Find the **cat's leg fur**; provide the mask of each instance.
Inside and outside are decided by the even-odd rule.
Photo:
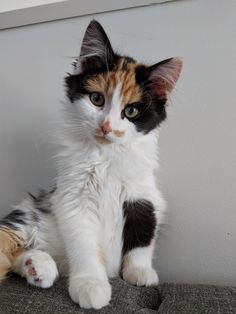
[[[158,276],[152,265],[152,261],[155,245],[155,241],[158,225],[161,223],[162,215],[165,209],[165,202],[160,192],[156,188],[154,179],[152,180],[151,174],[148,182],[139,189],[144,199],[137,198],[139,195],[130,195],[131,201],[126,201],[123,206],[125,221],[123,233],[123,252],[122,275],[124,280],[131,284],[139,286],[146,286],[157,285],[159,281]]]
[[[152,267],[152,256],[153,252],[154,240],[149,246],[136,248],[132,250],[124,256],[123,261],[122,269],[123,279],[129,283],[133,285],[142,286],[146,286],[157,285],[159,280],[156,271]]]
[[[43,288],[47,288],[51,287],[58,276],[58,272],[56,264],[52,257],[47,253],[40,250],[31,249],[33,250],[28,250],[23,253],[17,257],[13,264],[12,270],[22,276],[26,278],[27,282],[32,285]]]
[[[87,187],[83,191],[84,195],[81,195],[79,201],[77,196],[74,201],[69,201],[65,198],[59,204],[56,194],[54,200],[58,204],[53,206],[59,210],[55,211],[55,215],[57,219],[58,227],[63,238],[69,263],[69,293],[73,301],[80,304],[81,307],[99,309],[109,304],[111,296],[111,287],[109,283],[101,251],[102,249],[99,242],[100,234],[102,231],[99,219],[97,213],[97,208],[94,201],[93,196],[87,189],[91,184],[88,180]]]
[[[99,248],[98,239],[98,234],[97,225],[91,222],[96,218],[89,217],[88,213],[84,217],[80,215],[73,219],[73,225],[71,225],[73,232],[64,232],[64,237],[68,242],[67,249],[70,267],[69,284],[69,292],[71,297],[74,302],[79,303],[82,308],[92,308],[99,309],[109,303],[111,296],[111,288],[108,280],[104,263],[101,257],[101,248]]]

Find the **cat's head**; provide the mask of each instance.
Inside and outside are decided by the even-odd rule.
[[[119,55],[114,52],[110,42],[105,32],[102,27],[97,21],[93,20],[89,25],[84,36],[79,57],[75,64],[75,69],[74,74],[70,75],[66,78],[66,82],[67,96],[70,101],[70,121],[73,126],[73,130],[80,136],[88,140],[94,140],[98,143],[103,144],[115,143],[120,144],[132,141],[148,133],[157,127],[166,117],[166,110],[165,105],[179,77],[182,67],[182,60],[179,58],[171,58],[160,62],[150,66],[140,63],[129,57]]]

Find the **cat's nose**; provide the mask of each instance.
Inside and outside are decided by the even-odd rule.
[[[104,136],[105,135],[106,135],[112,131],[112,129],[110,125],[110,123],[111,122],[107,121],[103,123],[100,128],[101,128],[101,130]]]

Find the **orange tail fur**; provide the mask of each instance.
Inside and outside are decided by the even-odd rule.
[[[4,279],[11,270],[12,265],[18,255],[22,253],[24,250],[24,239],[21,233],[17,231],[4,226],[0,226],[0,282]]]

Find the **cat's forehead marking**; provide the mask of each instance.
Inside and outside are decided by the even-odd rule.
[[[119,84],[121,86],[120,91],[121,107],[121,111],[127,104],[134,103],[140,101],[142,93],[141,87],[137,84],[136,79],[136,67],[141,64],[134,62],[129,62],[124,58],[120,59],[115,68],[111,71],[94,76],[87,81],[87,89],[90,91],[95,91],[103,93],[106,97],[111,99],[116,88]]]

